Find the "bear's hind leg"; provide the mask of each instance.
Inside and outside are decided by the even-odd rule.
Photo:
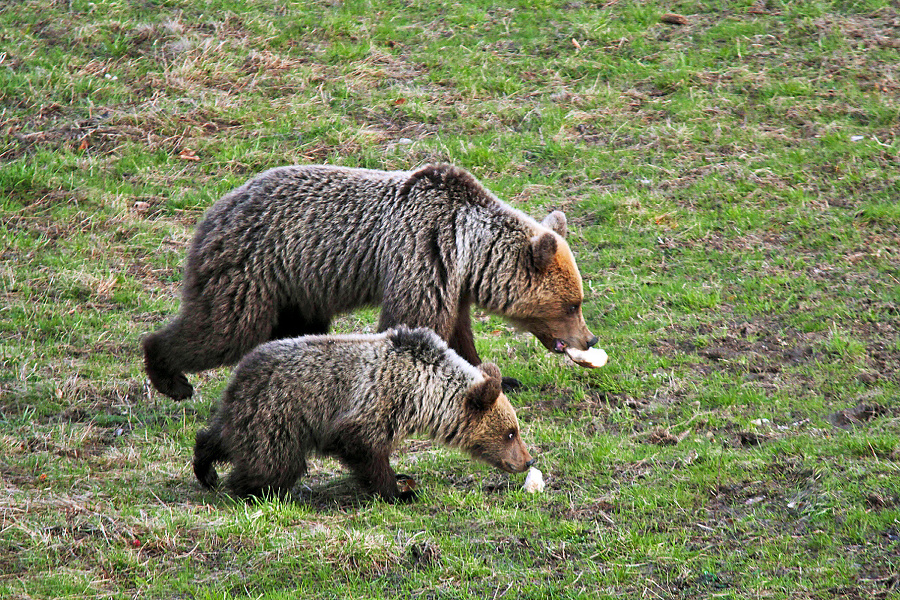
[[[218,425],[214,425],[207,429],[197,431],[194,451],[193,468],[195,475],[202,485],[208,489],[214,488],[218,482],[218,474],[213,466],[214,462],[227,461],[229,457],[222,445],[222,440]]]
[[[183,302],[181,314],[164,328],[146,337],[143,342],[145,358],[145,369],[154,387],[162,393],[176,400],[182,400],[192,396],[193,388],[183,373],[198,372],[224,365],[233,364],[253,348],[268,340],[275,325],[275,309],[268,298],[259,298],[262,308],[253,312],[236,310],[226,317],[213,318],[202,302],[195,300]]]
[[[193,387],[189,382],[182,370],[172,364],[171,345],[166,342],[168,328],[148,336],[142,342],[144,352],[145,370],[154,388],[163,394],[177,400],[183,400],[189,398],[193,395]]]
[[[259,468],[236,461],[228,478],[228,487],[235,496],[246,499],[255,498],[260,499],[274,497],[286,499],[291,497],[291,489],[301,475],[305,474],[307,469],[305,458],[299,461],[289,466],[285,466],[282,471],[274,473],[261,472]]]

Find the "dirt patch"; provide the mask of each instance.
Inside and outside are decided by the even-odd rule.
[[[163,149],[178,157],[184,149],[185,140],[221,136],[229,130],[244,125],[236,121],[220,118],[200,109],[174,116],[164,122],[149,108],[136,119],[125,107],[96,107],[89,117],[64,111],[41,113],[27,121],[10,122],[5,132],[13,142],[0,155],[0,159],[13,160],[39,149],[65,149],[89,156],[113,154],[127,142],[145,144],[149,150]]]
[[[664,446],[676,445],[690,434],[690,430],[686,430],[680,434],[676,435],[672,433],[666,428],[655,428],[647,435],[645,437],[644,442],[655,445]]]
[[[605,527],[613,527],[617,523],[611,515],[620,512],[614,500],[602,499],[596,501],[581,504],[569,503],[552,503],[545,509],[554,517],[567,520],[573,520],[600,524]]]
[[[422,569],[428,569],[439,565],[442,561],[440,548],[436,543],[429,541],[411,544],[407,549],[406,554],[407,563],[409,567],[417,570]]]
[[[750,321],[734,321],[717,324],[704,324],[692,327],[672,326],[670,330],[681,335],[659,339],[651,345],[655,353],[665,356],[673,356],[679,354],[694,354],[707,360],[697,365],[733,370],[737,369],[747,373],[761,375],[781,372],[783,366],[807,363],[815,359],[818,354],[814,346],[820,334],[799,332],[784,326],[772,319],[758,319]]]
[[[730,443],[733,447],[740,448],[745,448],[758,446],[771,439],[771,436],[750,431],[739,431],[735,436],[731,438]]]
[[[827,415],[826,419],[837,428],[848,429],[862,425],[867,422],[879,417],[892,414],[900,414],[900,408],[896,408],[892,410],[875,403],[862,403],[852,408],[838,411]]]
[[[540,386],[542,400],[537,400],[531,404],[515,407],[521,423],[526,423],[534,419],[538,419],[544,422],[553,422],[563,426],[578,422],[582,432],[588,436],[604,433],[631,433],[631,428],[624,430],[622,422],[613,418],[613,412],[621,408],[628,408],[635,414],[645,414],[655,407],[658,401],[644,398],[636,398],[624,393],[613,393],[593,386],[590,381],[585,381],[588,387],[586,396],[577,401],[574,390],[553,385]],[[651,425],[638,420],[633,426],[640,428]]]
[[[651,344],[651,350],[660,355],[670,357],[694,355],[701,359],[690,366],[701,374],[723,371],[743,373],[745,381],[760,385],[803,385],[802,376],[789,368],[840,358],[837,349],[828,341],[834,334],[830,331],[803,332],[785,324],[781,318],[759,317],[755,319],[689,326],[673,325],[668,329],[673,335],[658,339]],[[882,379],[894,381],[900,380],[900,359],[886,341],[898,335],[897,326],[888,321],[850,323],[850,335],[861,343],[857,368],[862,367],[856,377],[857,381],[867,386],[876,386]]]

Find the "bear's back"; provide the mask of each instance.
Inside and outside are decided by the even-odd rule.
[[[307,419],[324,423],[343,413],[352,412],[356,414],[383,409],[386,403],[405,403],[434,395],[445,395],[442,387],[465,388],[483,377],[477,369],[460,357],[429,328],[410,329],[402,326],[376,334],[340,334],[309,336],[272,341],[258,347],[245,356],[235,370],[231,385],[226,395],[233,397],[236,403],[245,404],[247,398],[259,398],[259,404],[290,405]]]

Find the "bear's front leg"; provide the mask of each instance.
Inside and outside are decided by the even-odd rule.
[[[480,365],[482,361],[478,355],[475,345],[473,332],[471,327],[470,302],[462,302],[459,307],[454,321],[452,330],[447,340],[449,346],[464,359],[474,366]]]
[[[362,471],[357,471],[358,475],[365,477],[366,484],[373,492],[378,494],[386,501],[392,503],[398,502],[407,503],[414,501],[417,495],[414,490],[401,491],[397,483],[399,478],[389,464],[389,454],[382,452],[379,456],[373,455],[370,462],[366,465]]]
[[[449,346],[472,365],[477,366],[482,363],[474,344],[474,337],[471,325],[470,303],[464,301],[460,305],[451,335],[447,341]],[[507,392],[520,389],[522,385],[518,379],[505,376],[502,379],[503,390]]]
[[[370,449],[364,449],[360,452],[354,452],[343,455],[341,459],[354,473],[359,482],[370,491],[379,495],[386,501],[391,503],[400,502],[404,503],[411,502],[416,499],[416,492],[412,490],[401,491],[397,483],[398,476],[391,467],[389,461],[389,452]]]

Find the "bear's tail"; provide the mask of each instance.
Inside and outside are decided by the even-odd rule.
[[[221,436],[216,428],[210,428],[197,431],[194,452],[193,467],[195,475],[201,484],[208,489],[216,487],[218,480],[218,475],[213,465],[216,461],[228,461],[228,453],[223,449]]]

